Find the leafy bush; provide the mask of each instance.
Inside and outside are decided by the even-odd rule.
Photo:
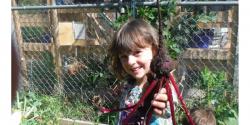
[[[22,113],[21,125],[30,125],[45,124],[43,125],[51,124],[55,125],[59,124],[58,118],[62,115],[60,111],[60,110],[62,107],[62,105],[61,105],[58,97],[44,96],[45,95],[36,94],[32,92],[19,92],[21,93],[17,93],[17,99],[12,109],[14,111],[21,111]]]
[[[176,59],[183,51],[191,40],[192,42],[192,34],[196,32],[197,30],[195,17],[190,13],[186,13],[182,15],[180,15],[180,13],[176,11],[176,0],[170,0],[168,4],[166,6],[162,6],[161,9],[162,18],[163,22],[163,28],[162,26],[165,47],[168,49],[169,55],[171,58]],[[143,6],[137,8],[137,17],[135,18],[141,18],[147,21],[156,28],[158,28],[158,23],[159,25],[158,18],[158,9],[154,7]],[[114,26],[117,29],[125,22],[130,18],[132,17],[132,12],[129,10],[132,8],[127,7],[127,13],[124,14],[118,17],[116,21],[114,22]]]
[[[30,91],[29,92],[21,91],[17,93],[17,97],[16,101],[13,106],[12,109],[13,112],[18,111],[20,111],[22,115],[21,124],[22,125],[59,125],[59,119],[62,118],[68,118],[73,119],[84,120],[89,119],[91,121],[97,121],[98,117],[97,113],[96,112],[91,105],[84,103],[86,102],[79,101],[79,99],[71,100],[65,97],[59,96],[51,96],[40,94],[35,93]]]
[[[215,72],[211,71],[207,68],[203,69],[201,72],[200,76],[201,75],[200,79],[198,79],[193,87],[198,88],[202,90],[206,93],[204,98],[198,99],[188,100],[187,103],[190,107],[209,107],[213,109],[214,111],[217,122],[218,125],[228,125],[229,122],[232,122],[237,123],[238,117],[238,103],[237,88],[236,88],[231,84],[233,83],[228,83],[226,77],[226,73],[223,71],[217,71]]]

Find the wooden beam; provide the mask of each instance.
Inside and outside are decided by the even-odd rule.
[[[52,44],[50,43],[23,43],[23,47],[22,45],[23,51],[47,51],[45,50],[51,51],[52,47]]]
[[[223,70],[228,72],[227,67],[227,61],[229,58],[229,49],[211,49],[193,48],[189,48],[183,53],[182,57],[183,65],[189,69],[196,70],[202,70],[206,67],[208,67],[210,70],[217,71]]]
[[[21,71],[22,77],[21,77],[23,80],[23,85],[24,89],[28,89],[29,87],[28,75],[27,71],[26,61],[23,50],[22,45],[23,47],[23,40],[21,28],[19,15],[18,11],[12,11],[12,16],[14,24],[15,30],[17,41],[18,46],[19,48],[19,52],[21,59]],[[10,1],[12,2],[12,6],[16,6],[17,5],[15,0]]]
[[[232,84],[233,84],[234,78],[235,74],[234,76],[235,70],[234,72],[236,62],[235,62],[237,57],[235,56],[237,56],[236,52],[236,48],[238,44],[238,39],[237,41],[238,33],[238,6],[234,6],[233,5],[232,10],[229,11],[229,17],[228,15],[229,20],[228,18],[229,23],[232,21],[233,23],[232,28],[229,29],[229,33],[230,33],[229,35],[230,39],[229,37],[230,41],[231,39],[230,44],[229,57],[227,65],[228,69],[228,75],[227,73],[228,81]],[[230,24],[227,25],[231,26],[230,25]]]
[[[55,94],[59,94],[60,95],[63,91],[63,81],[61,75],[62,77],[62,73],[61,69],[62,65],[60,52],[58,51],[59,49],[59,29],[58,25],[59,23],[57,10],[55,9],[51,10],[50,10],[49,14],[49,18],[51,22],[51,26],[53,27],[52,30],[53,43],[52,54],[54,58],[55,66],[55,71],[57,75],[58,83],[58,85],[56,89]],[[52,2],[47,4],[52,5],[56,3],[55,0],[52,0],[47,2]]]
[[[229,54],[228,56],[229,49],[210,49],[194,48],[188,48],[183,54],[182,58],[186,59],[190,59],[190,60],[195,59],[199,59],[216,60],[228,60],[229,58]]]
[[[28,26],[42,26],[49,27],[49,19],[48,14],[41,14],[38,13],[34,14],[20,14],[19,16],[20,20],[18,21],[20,21],[20,25],[21,27]]]

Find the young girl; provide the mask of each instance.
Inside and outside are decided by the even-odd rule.
[[[109,51],[111,58],[113,71],[118,78],[118,79],[126,81],[123,88],[121,98],[120,104],[120,108],[129,107],[135,105],[140,99],[143,95],[146,89],[155,77],[153,70],[156,67],[152,67],[152,63],[155,59],[155,58],[160,56],[158,52],[160,48],[158,33],[155,28],[143,20],[139,19],[133,19],[124,24],[120,29],[115,35]],[[146,98],[144,102],[136,111],[130,119],[126,119],[131,111],[130,109],[119,112],[119,117],[118,124],[124,124],[123,121],[126,120],[130,122],[126,124],[145,124],[145,120],[150,108],[152,107],[154,112],[151,118],[149,123],[153,125],[171,125],[172,123],[170,112],[170,109],[167,103],[167,98],[166,89],[162,88],[157,94],[153,95],[153,92],[151,92],[150,96]],[[174,92],[172,92],[174,102],[177,102],[177,98]]]

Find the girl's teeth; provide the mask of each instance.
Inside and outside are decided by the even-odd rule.
[[[137,71],[139,68],[140,67],[132,69],[132,71]]]

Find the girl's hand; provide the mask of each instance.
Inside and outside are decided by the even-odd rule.
[[[168,97],[167,96],[166,90],[167,89],[163,88],[158,92],[160,93],[155,94],[153,99],[151,103],[153,107],[153,112],[154,110],[155,114],[162,116],[164,116],[164,115],[166,112],[167,105],[167,101]]]

